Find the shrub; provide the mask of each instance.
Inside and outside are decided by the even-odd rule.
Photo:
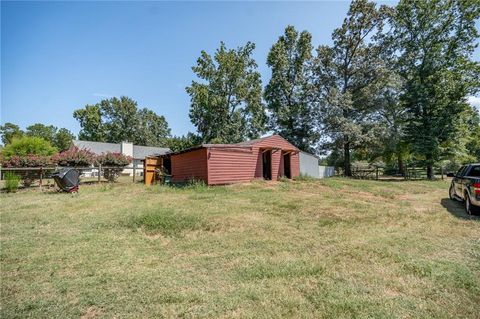
[[[42,156],[30,154],[25,156],[13,156],[6,160],[2,160],[2,167],[13,168],[38,167],[45,167],[51,164],[51,160],[49,156]],[[39,179],[40,171],[36,170],[29,170],[27,171],[20,171],[19,173],[22,179],[22,183],[25,187],[29,187],[36,179]]]
[[[185,187],[186,186],[193,189],[202,189],[208,187],[204,180],[196,178],[190,178],[186,183]]]
[[[6,192],[16,192],[18,188],[20,179],[20,177],[12,172],[6,172],[4,176],[5,180],[5,186]]]
[[[57,149],[51,145],[48,141],[38,137],[23,136],[18,138],[14,138],[11,143],[6,145],[2,150],[2,157],[7,160],[14,156],[21,156],[19,157],[30,155],[49,156],[57,152]]]
[[[114,182],[122,171],[124,167],[131,163],[132,158],[120,153],[116,153],[109,152],[101,154],[97,157],[96,162],[108,168],[103,169],[103,173],[104,177],[110,182]]]
[[[115,166],[122,167],[126,166],[131,163],[132,159],[132,158],[121,153],[118,153],[109,152],[105,153],[102,153],[104,154],[98,156],[96,161],[103,166]]]
[[[53,156],[52,159],[53,162],[60,166],[75,167],[80,167],[89,166],[96,162],[96,157],[94,153],[86,149],[80,149],[77,147],[72,147],[71,149],[61,152]]]
[[[51,164],[51,160],[49,156],[42,156],[31,154],[24,156],[17,156],[17,155],[10,157],[10,159],[1,161],[3,167],[11,168],[34,167],[43,167],[47,166]]]

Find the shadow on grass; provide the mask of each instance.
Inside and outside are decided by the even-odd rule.
[[[468,215],[465,211],[463,204],[459,201],[455,201],[448,198],[444,198],[442,199],[441,200],[441,204],[445,209],[446,207],[447,211],[456,217],[461,219],[470,220],[475,220],[480,221],[480,216],[477,214],[476,216],[470,215]]]

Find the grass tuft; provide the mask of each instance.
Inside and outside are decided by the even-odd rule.
[[[157,208],[154,210],[144,212],[138,215],[133,216],[125,223],[131,228],[137,229],[141,228],[150,234],[154,234],[158,233],[167,236],[179,236],[185,231],[191,231],[201,229],[208,229],[207,225],[199,215],[180,213],[171,209]]]
[[[291,262],[270,263],[262,262],[249,267],[239,269],[237,272],[238,278],[242,280],[258,280],[280,278],[314,277],[324,273],[325,269],[323,266],[309,262],[301,261],[293,261]]]

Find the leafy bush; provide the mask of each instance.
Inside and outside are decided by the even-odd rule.
[[[132,158],[121,153],[118,153],[109,152],[105,153],[102,153],[104,154],[98,156],[96,160],[97,163],[102,165],[103,166],[115,166],[122,167],[126,166],[131,163],[132,159]]]
[[[2,157],[7,160],[14,156],[19,156],[21,157],[29,155],[49,156],[57,152],[57,149],[51,145],[48,141],[38,137],[23,136],[18,138],[13,138],[12,142],[6,145],[2,150]]]
[[[97,157],[96,162],[108,168],[103,169],[103,174],[106,179],[110,182],[114,182],[122,171],[124,166],[126,166],[132,162],[132,158],[121,153],[117,153],[107,152]]]
[[[43,167],[47,166],[51,164],[51,160],[49,156],[42,156],[30,154],[25,156],[17,156],[17,155],[10,157],[10,159],[2,161],[2,167],[12,168],[35,167]]]
[[[51,160],[49,156],[42,156],[30,154],[25,156],[13,156],[7,160],[2,160],[2,167],[13,168],[38,167],[45,167],[51,165]],[[29,187],[35,180],[40,178],[40,170],[29,170],[27,171],[20,171],[18,174],[21,176],[22,182],[25,187]]]
[[[4,176],[5,180],[5,186],[6,192],[16,192],[18,188],[20,179],[20,177],[12,172],[6,172]]]
[[[72,147],[71,149],[64,151],[52,156],[52,161],[60,166],[75,167],[80,167],[89,166],[96,162],[96,157],[94,153],[86,149],[80,149],[77,147]]]

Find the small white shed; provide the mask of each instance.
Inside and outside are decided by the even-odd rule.
[[[302,151],[301,150],[299,154],[300,166],[300,174],[308,176],[315,178],[320,178],[319,169],[319,159],[315,156],[311,154]]]

